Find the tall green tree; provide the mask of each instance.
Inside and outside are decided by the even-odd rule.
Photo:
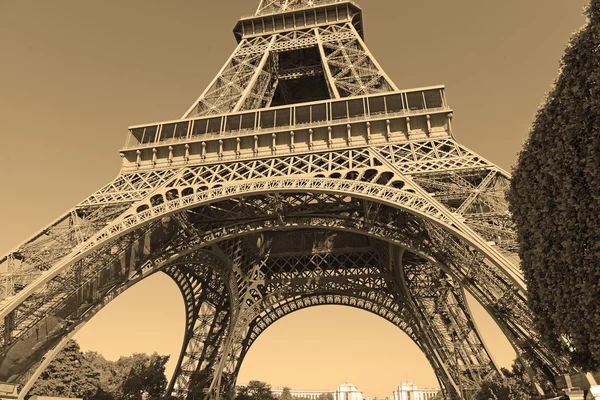
[[[100,380],[100,374],[84,356],[80,349],[79,345],[71,339],[40,376],[30,391],[29,395],[50,396],[80,398],[88,399],[98,391]]]
[[[527,141],[514,170],[509,196],[510,206],[518,231],[521,263],[527,283],[529,303],[544,341],[554,350],[570,357],[573,364],[586,370],[597,370],[600,366],[600,284],[600,163],[600,0],[592,0],[587,9],[588,24],[573,36],[562,60],[560,73],[545,103],[539,110]]]

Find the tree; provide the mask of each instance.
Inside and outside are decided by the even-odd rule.
[[[134,354],[131,356],[122,356],[116,361],[108,361],[101,355],[95,352],[87,352],[85,356],[100,374],[100,387],[105,395],[113,399],[131,399],[135,400],[143,398],[155,399],[162,398],[168,382],[165,373],[165,365],[170,356],[161,356],[156,353],[151,355],[143,354]]]
[[[600,368],[600,304],[597,300],[600,296],[600,287],[597,283],[600,278],[600,164],[600,59],[598,51],[600,44],[600,0],[592,0],[586,11],[588,18],[588,25],[574,35],[563,57],[559,76],[545,103],[538,112],[527,142],[514,169],[510,192],[508,196],[514,221],[517,227],[521,261],[528,289],[528,300],[543,340],[555,351],[569,356],[574,365],[588,371]]]
[[[474,400],[506,400],[513,399],[509,397],[509,390],[507,385],[498,376],[494,376],[485,379],[481,384],[479,388],[474,397]]]
[[[288,387],[284,387],[284,388],[280,397],[280,400],[293,400],[290,389]]]
[[[168,382],[165,376],[165,365],[170,356],[161,356],[155,353],[150,356],[143,354],[135,354],[128,358],[129,372],[122,384],[122,394],[124,399],[139,400],[143,398],[157,399],[161,397],[165,390]],[[124,359],[123,357],[116,363],[118,364]]]
[[[498,375],[485,379],[476,393],[474,399],[477,400],[524,400],[537,398],[532,381],[526,373],[522,365],[516,359],[512,365],[511,371],[505,368],[501,368],[504,378]]]
[[[115,399],[119,399],[122,394],[121,389],[122,384],[125,378],[125,371],[121,368],[117,368],[116,362],[107,360],[99,353],[93,351],[89,351],[84,354],[85,358],[89,361],[94,369],[99,372],[100,389],[102,393],[94,395],[94,400]],[[101,395],[101,399],[97,399],[95,398]]]
[[[334,400],[333,394],[331,393],[323,393],[319,395],[318,400]]]
[[[248,385],[238,388],[237,394],[235,398],[237,400],[274,400],[275,398],[271,391],[271,386],[264,382],[254,380],[249,382]]]
[[[151,355],[143,354],[136,354],[126,357],[122,357],[117,361],[108,361],[101,355],[93,351],[81,353],[79,345],[71,339],[42,374],[29,393],[31,395],[71,397],[80,397],[92,400],[115,400],[128,399],[137,400],[143,398],[149,400],[168,399],[163,395],[168,382],[165,373],[165,365],[170,356],[161,356],[156,353]]]
[[[533,383],[530,377],[526,372],[522,364],[516,360],[515,360],[510,371],[505,368],[501,368],[501,371],[506,379],[506,384],[509,388],[510,398],[519,399],[527,399],[534,398],[536,394]],[[539,371],[537,371],[535,378],[537,382],[543,385],[546,393],[547,391],[552,388],[552,384],[546,381],[548,379]]]
[[[71,339],[62,350],[42,373],[30,391],[29,395],[72,397],[89,398],[97,392],[100,383],[99,374],[88,360],[86,360],[78,344]]]
[[[248,388],[245,386],[240,386],[237,388],[235,400],[253,400],[252,396],[249,392]]]

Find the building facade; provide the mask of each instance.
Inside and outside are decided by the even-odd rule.
[[[411,382],[404,382],[392,393],[391,400],[431,400],[435,398],[442,390],[438,388],[430,388],[422,389],[418,388],[418,386]]]
[[[357,389],[352,383],[345,383],[340,385],[334,394],[334,400],[363,400],[363,396],[362,392]]]
[[[316,400],[321,396],[325,394],[329,394],[333,395],[334,400],[366,400],[369,398],[363,398],[363,393],[356,388],[356,386],[351,383],[343,383],[335,390],[304,390],[290,389],[290,393],[293,397],[301,399]],[[281,387],[280,387],[270,389],[273,395],[278,398],[280,398],[285,388]],[[242,387],[246,385],[238,385]]]
[[[290,392],[293,397],[297,398],[313,400],[317,400],[322,394],[326,394],[330,393],[333,394],[334,392],[330,390],[329,391],[325,390],[294,390],[290,389]],[[272,394],[276,397],[280,397],[282,395],[284,388],[280,387],[276,388],[271,389]]]

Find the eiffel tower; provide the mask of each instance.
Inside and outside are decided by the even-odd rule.
[[[297,310],[318,305],[345,305],[375,313],[400,328],[427,356],[447,399],[470,399],[481,380],[500,372],[477,328],[465,297],[467,291],[489,312],[516,351],[518,357],[532,377],[553,377],[572,372],[565,361],[540,343],[526,299],[527,294],[517,256],[516,236],[504,197],[510,174],[456,142],[452,127],[453,110],[448,106],[443,85],[400,91],[369,52],[363,40],[362,10],[349,0],[262,0],[254,16],[242,18],[233,29],[238,45],[216,77],[180,120],[130,127],[122,155],[122,170],[115,179],[0,259],[2,283],[0,290],[0,381],[21,385],[21,399],[64,344],[107,303],[144,278],[159,272],[169,275],[180,288],[185,304],[186,322],[183,346],[168,392],[181,399],[231,399],[242,361],[257,337],[277,320]]]

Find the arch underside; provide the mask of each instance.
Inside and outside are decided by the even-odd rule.
[[[462,389],[466,396],[481,379],[498,371],[478,333],[465,301],[463,290],[470,292],[492,315],[522,359],[552,376],[567,370],[562,360],[553,356],[537,339],[522,287],[500,257],[513,251],[510,227],[501,217],[506,205],[499,200],[505,178],[497,170],[481,168],[452,171],[447,168],[456,161],[423,161],[427,167],[414,163],[420,174],[407,174],[401,146],[384,146],[377,151],[351,150],[279,159],[195,167],[170,175],[165,171],[152,173],[137,181],[138,188],[120,196],[137,196],[137,200],[116,197],[107,186],[69,216],[68,238],[80,236],[70,247],[64,240],[53,256],[62,270],[41,259],[39,245],[13,259],[22,269],[49,270],[34,276],[39,285],[4,317],[0,374],[0,381],[31,382],[44,357],[70,330],[87,320],[119,293],[154,272],[165,271],[179,284],[186,303],[186,334],[179,363],[169,390],[181,397],[200,398],[230,393],[245,353],[259,334],[280,317],[292,311],[317,304],[345,304],[374,312],[398,326],[424,351],[445,391],[452,396]],[[429,140],[430,149],[448,149],[452,143]],[[157,185],[153,191],[143,185]]]
[[[459,285],[437,265],[389,243],[360,234],[306,226],[297,230],[253,233],[222,241],[209,250],[217,257],[229,259],[240,301],[238,310],[230,310],[232,318],[226,334],[212,337],[208,335],[215,317],[216,304],[210,303],[204,310],[198,303],[200,295],[187,296],[186,303],[195,305],[188,317],[188,325],[180,362],[172,384],[172,393],[179,397],[202,398],[210,392],[230,393],[244,356],[259,335],[278,319],[296,310],[317,305],[336,304],[356,307],[379,315],[403,330],[427,356],[443,387],[452,394],[460,387],[467,392],[474,390],[480,380],[497,371],[475,328]],[[196,253],[192,252],[178,261],[179,268],[188,268],[195,264]],[[207,345],[210,349],[220,348],[211,358],[205,355]]]

